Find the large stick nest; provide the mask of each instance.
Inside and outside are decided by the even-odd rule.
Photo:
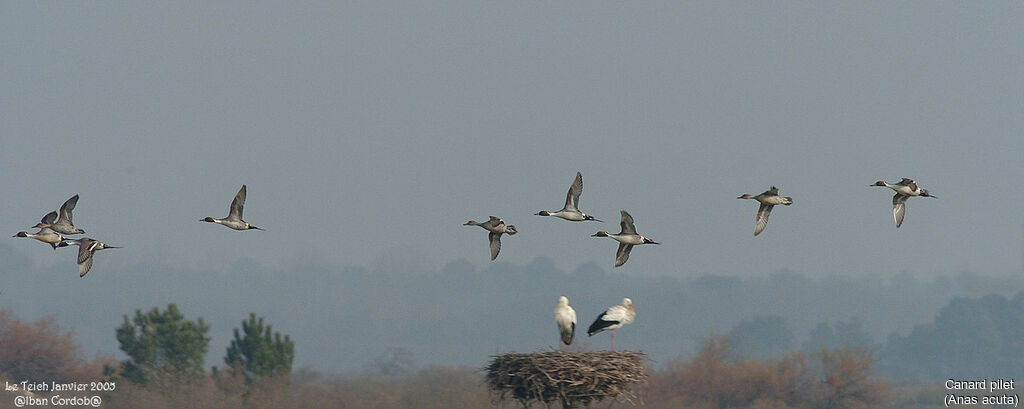
[[[527,406],[531,400],[549,404],[556,401],[566,408],[575,407],[581,404],[585,406],[604,399],[622,397],[630,401],[639,400],[630,385],[647,382],[646,354],[633,351],[614,351],[580,352],[552,351],[535,353],[508,353],[494,356],[492,361],[485,370],[488,387],[498,394],[498,399],[503,400],[510,397]]]

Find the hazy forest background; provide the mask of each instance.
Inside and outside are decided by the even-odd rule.
[[[270,407],[449,407],[457,402],[479,408],[494,404],[483,383],[481,370],[494,353],[550,350],[558,339],[551,313],[558,295],[568,294],[584,328],[601,310],[629,295],[638,310],[637,322],[617,332],[618,348],[643,351],[650,357],[651,379],[639,393],[647,407],[906,407],[937,407],[942,404],[944,379],[1015,378],[1024,366],[1024,280],[1018,275],[1003,276],[968,273],[919,277],[904,273],[858,278],[838,274],[815,276],[784,270],[746,277],[711,273],[682,279],[620,274],[587,262],[573,271],[559,271],[548,258],[538,258],[526,265],[497,262],[482,270],[463,260],[452,261],[439,271],[418,270],[413,257],[382,260],[373,267],[346,266],[338,269],[304,266],[280,270],[242,261],[227,271],[164,270],[147,265],[90,277],[79,292],[45,299],[62,313],[40,314],[40,294],[47,294],[48,281],[67,279],[66,269],[34,266],[9,245],[0,244],[0,258],[5,260],[0,321],[0,369],[6,381],[117,380],[119,389],[110,393],[103,407],[132,407],[139,398],[173,407],[186,395],[209,407],[265,404]],[[176,313],[179,327],[203,328],[193,340],[183,337],[171,357],[188,362],[171,370],[133,358],[122,338],[136,318],[152,315],[166,321]],[[230,358],[229,346],[245,340],[245,326],[258,324],[250,349],[267,348],[262,358]],[[102,311],[83,311],[74,307],[100,281],[106,294],[117,294]],[[607,334],[588,339],[580,330],[574,350],[607,349]],[[123,288],[118,276],[144,274],[148,279]],[[239,370],[247,364],[266,368]]]

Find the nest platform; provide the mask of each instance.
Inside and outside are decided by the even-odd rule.
[[[576,408],[606,399],[622,398],[634,402],[639,400],[633,389],[634,385],[644,384],[647,379],[646,354],[635,351],[556,351],[529,353],[508,353],[492,356],[492,361],[485,369],[486,381],[489,387],[497,396],[499,400],[514,399],[527,406],[533,401],[549,405],[558,401],[564,408]]]

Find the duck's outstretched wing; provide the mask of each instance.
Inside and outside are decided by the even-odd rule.
[[[246,185],[242,185],[242,186],[230,205],[229,212],[227,219],[232,220],[238,221],[242,220],[243,211],[246,198]]]
[[[906,205],[905,207],[906,200],[910,197],[897,193],[893,198],[893,214],[895,223],[897,228],[899,228],[904,220],[905,211]]]
[[[489,240],[491,260],[495,260],[499,253],[501,248],[501,243],[500,241],[501,233],[490,232],[488,236]]]
[[[626,263],[629,257],[631,249],[633,248],[633,244],[620,243],[616,253],[615,263],[614,267],[619,267]]]
[[[756,217],[754,236],[756,236],[760,233],[766,228],[769,217],[774,205],[767,205],[762,203],[759,208]]]

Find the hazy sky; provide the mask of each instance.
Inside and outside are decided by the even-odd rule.
[[[29,226],[74,194],[81,194],[75,221],[94,238],[129,247],[99,264],[135,259],[198,265],[246,257],[273,265],[307,257],[340,264],[368,264],[399,257],[436,267],[455,257],[487,264],[486,232],[461,223],[494,214],[517,226],[521,234],[505,239],[501,260],[522,263],[545,254],[567,269],[592,259],[611,266],[616,245],[611,240],[587,237],[600,229],[617,230],[618,209],[631,211],[640,232],[665,244],[637,249],[622,271],[671,275],[708,272],[757,273],[778,265],[803,272],[956,271],[1004,272],[1021,268],[1024,155],[1024,6],[1017,2],[957,3],[726,3],[676,4],[480,2],[253,4],[247,2],[175,5],[129,2],[8,2],[0,18],[3,79],[0,222],[12,234]],[[903,228],[893,228],[890,190],[867,186],[879,179],[896,181],[911,176],[940,199],[911,199]],[[611,223],[572,223],[531,215],[541,209],[558,210],[576,170],[585,176],[581,208]],[[776,210],[764,235],[752,237],[756,203],[734,199],[741,193],[759,193],[774,184],[796,204]],[[245,218],[267,232],[237,232],[197,221],[204,216],[224,217],[234,193],[244,182],[250,188]],[[52,261],[39,243],[19,242],[36,262]]]
[[[0,94],[0,230],[13,236],[76,193],[81,195],[74,221],[92,237],[125,248],[100,254],[87,280],[104,280],[104,269],[140,264],[216,269],[246,259],[277,269],[303,263],[435,270],[458,258],[482,267],[489,263],[485,231],[461,223],[495,214],[518,228],[519,235],[504,238],[499,261],[523,264],[544,255],[565,271],[590,261],[611,269],[617,243],[590,235],[601,229],[617,232],[620,208],[633,214],[639,232],[664,244],[636,248],[620,273],[687,277],[702,274],[757,275],[786,268],[809,275],[896,273],[1008,273],[1022,269],[1024,142],[1024,5],[1018,2],[824,2],[644,2],[229,2],[176,4],[125,2],[3,2],[0,6]],[[868,186],[877,180],[896,181],[910,176],[940,199],[911,198],[903,227],[895,229],[891,214],[891,190]],[[577,170],[585,177],[580,207],[607,223],[575,223],[532,215],[540,210],[558,210]],[[775,209],[765,233],[752,237],[757,203],[735,198],[775,185],[796,203]],[[16,248],[40,266],[67,265],[67,287],[79,284],[73,258],[32,240],[11,239]],[[240,232],[198,221],[205,216],[223,217],[241,184],[249,185],[244,219],[267,230]]]

